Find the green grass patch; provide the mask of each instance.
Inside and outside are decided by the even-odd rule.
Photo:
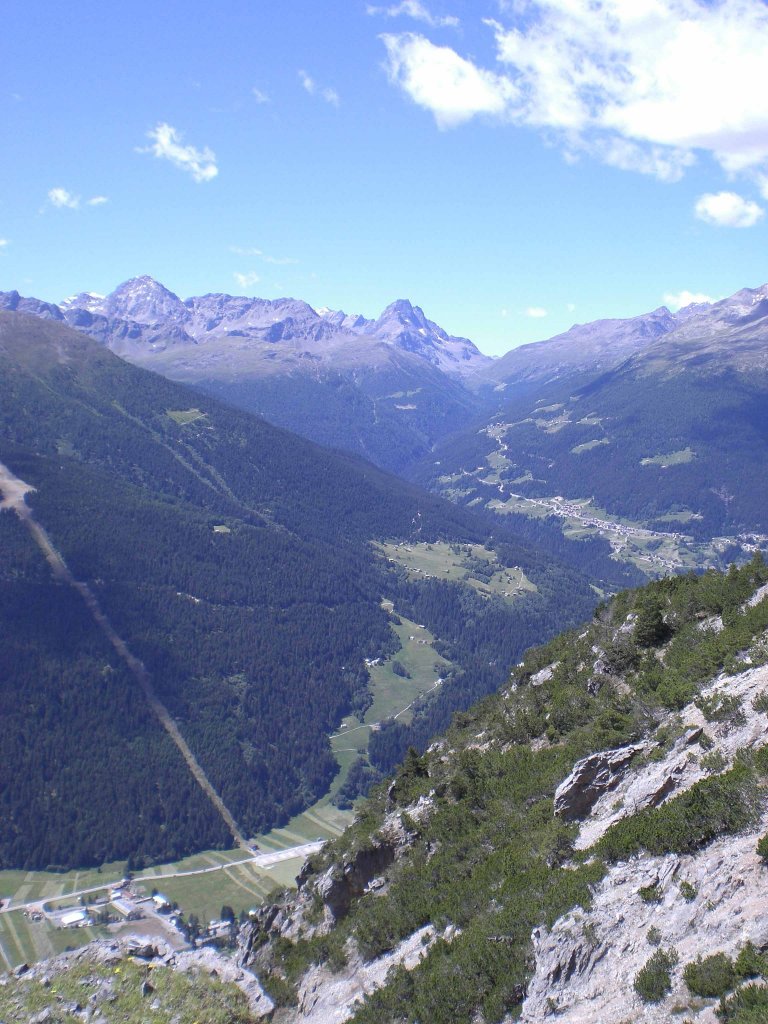
[[[693,462],[696,453],[688,446],[685,449],[666,454],[659,454],[654,456],[642,458],[639,463],[643,466],[648,466],[653,465],[662,468]]]
[[[187,410],[167,410],[167,414],[173,421],[179,425],[185,425],[207,418],[207,414],[202,412],[196,408],[192,408]]]
[[[37,1014],[48,1009],[48,1024],[63,1024],[74,1019],[65,1005],[98,1006],[98,1019],[108,1024],[198,1024],[254,1024],[245,995],[233,985],[222,983],[202,973],[179,973],[163,967],[149,971],[145,965],[126,960],[115,966],[79,964],[53,977],[47,986],[36,980],[12,979],[0,990],[0,1018],[8,1024],[26,1024]],[[151,986],[151,999],[142,994],[142,984],[146,980]]]
[[[595,439],[578,445],[570,449],[572,454],[580,454],[584,452],[592,450],[598,447],[610,444],[609,439],[605,438]]]
[[[464,583],[485,597],[497,596],[511,603],[520,597],[537,589],[520,568],[503,566],[498,560],[497,552],[476,544],[451,544],[444,542],[405,544],[391,542],[374,545],[387,559],[404,567],[412,577],[426,579],[432,578],[453,582]]]

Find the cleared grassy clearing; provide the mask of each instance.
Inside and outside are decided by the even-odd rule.
[[[657,522],[684,523],[702,519],[701,515],[686,509],[678,512],[670,512],[664,515],[657,517]]]
[[[659,454],[651,457],[647,457],[640,460],[640,465],[645,466],[654,465],[663,468],[691,462],[695,457],[695,452],[689,447],[669,454]]]
[[[570,449],[572,454],[580,454],[598,447],[610,444],[609,439],[605,438],[595,439],[578,445]]]
[[[22,911],[0,915],[0,973],[23,963],[32,963],[52,956],[71,948],[77,948],[95,939],[107,935],[107,930],[101,927],[92,927],[72,929],[58,929],[46,921],[33,921],[27,918]]]
[[[524,593],[537,590],[535,585],[526,577],[521,569],[506,567],[500,564],[495,551],[487,550],[482,545],[462,544],[450,544],[443,542],[412,544],[408,545],[389,542],[375,545],[389,560],[403,566],[411,575],[463,583],[470,586],[484,597],[499,596],[510,603]]]
[[[185,425],[207,417],[207,414],[202,412],[198,408],[194,408],[187,410],[167,410],[167,415],[175,422],[179,425]]]
[[[100,869],[92,869],[65,873],[41,872],[28,872],[16,870],[0,871],[0,899],[11,899],[14,904],[58,897],[86,888],[102,885],[106,886],[122,877],[125,870],[125,861],[121,861],[103,865]]]
[[[252,864],[243,864],[208,874],[168,879],[162,882],[162,892],[172,902],[177,903],[187,916],[193,912],[202,920],[208,921],[219,917],[222,905],[229,905],[237,912],[260,904],[280,884]],[[158,885],[147,882],[145,887],[148,895]]]

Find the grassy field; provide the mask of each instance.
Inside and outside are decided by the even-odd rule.
[[[695,453],[689,446],[688,448],[667,454],[660,454],[651,457],[647,457],[640,460],[640,464],[644,466],[653,465],[663,468],[667,468],[671,466],[683,464],[691,462],[695,457]]]
[[[570,449],[572,454],[580,454],[598,447],[610,444],[609,439],[605,438],[595,439],[578,445]]]
[[[185,425],[206,417],[208,415],[195,408],[187,410],[167,410],[167,415],[179,425]]]
[[[499,596],[510,603],[523,594],[536,590],[535,585],[526,577],[521,569],[506,567],[497,562],[497,552],[486,550],[482,545],[435,543],[405,544],[392,543],[375,545],[388,559],[406,568],[410,575],[464,583],[473,588],[484,597]],[[489,579],[476,574],[472,562],[485,562],[491,574]]]
[[[23,963],[32,963],[52,956],[71,948],[77,948],[98,937],[103,937],[108,934],[104,927],[92,927],[63,930],[54,928],[46,921],[32,921],[20,910],[11,913],[0,915],[0,973]]]

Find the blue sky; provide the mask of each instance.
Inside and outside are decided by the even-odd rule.
[[[599,317],[633,315],[692,296],[716,298],[768,281],[768,7],[760,0],[541,0],[447,0],[311,3],[307,0],[125,3],[5,1],[0,46],[0,101],[3,157],[0,163],[0,288],[56,301],[78,290],[109,291],[129,277],[148,272],[183,297],[215,291],[275,297],[286,295],[372,317],[395,298],[408,297],[451,333],[469,336],[486,352],[497,353]]]

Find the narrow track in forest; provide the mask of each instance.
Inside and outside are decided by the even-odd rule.
[[[244,836],[231,813],[209,779],[184,738],[168,710],[157,695],[146,667],[130,650],[125,642],[117,633],[88,584],[76,579],[44,528],[36,519],[26,500],[26,494],[36,490],[14,475],[6,465],[0,463],[0,492],[3,497],[0,508],[13,510],[28,530],[47,560],[55,579],[70,586],[79,593],[98,627],[138,682],[151,709],[180,752],[197,783],[214,806],[238,845],[245,850],[250,849]]]

